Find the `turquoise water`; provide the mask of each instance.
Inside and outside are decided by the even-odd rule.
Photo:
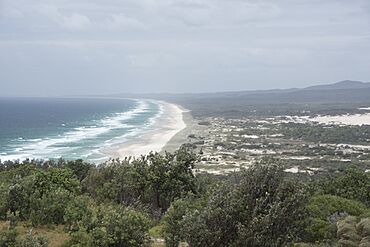
[[[80,158],[91,161],[99,161],[108,159],[105,150],[131,140],[151,129],[161,113],[161,106],[157,101],[148,100],[110,99],[74,98],[0,98],[0,161],[29,158],[34,159],[55,159],[59,158],[70,159],[76,159]]]

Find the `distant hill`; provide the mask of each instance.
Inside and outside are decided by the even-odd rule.
[[[361,81],[356,81],[344,80],[346,81],[341,81],[336,83],[323,85],[311,86],[303,89],[306,90],[328,90],[347,89],[359,89],[370,88],[370,83],[360,82]]]
[[[130,97],[135,98],[140,97],[144,98],[165,99],[185,99],[190,98],[194,99],[211,98],[223,98],[236,97],[241,98],[246,97],[251,101],[255,100],[259,101],[259,99],[265,101],[276,100],[284,102],[284,101],[289,102],[293,100],[304,101],[318,101],[316,100],[324,101],[341,100],[339,101],[365,100],[370,100],[370,94],[366,94],[370,91],[370,82],[365,82],[345,80],[336,83],[311,86],[304,88],[277,89],[261,90],[229,91],[231,92],[201,93],[191,93],[175,94],[169,93],[147,94],[116,94],[110,96],[119,97]],[[344,96],[340,98],[333,97],[336,95]],[[321,93],[317,91],[323,91]]]
[[[298,114],[303,111],[307,110],[318,113],[325,113],[323,106],[331,113],[335,112],[342,113],[347,112],[348,109],[355,109],[362,106],[370,106],[370,83],[346,80],[331,84],[319,85],[301,88],[262,90],[210,93],[188,94],[117,94],[112,96],[116,97],[160,99],[179,104],[191,110],[194,116],[226,116],[231,117],[251,115],[274,115],[285,114],[288,110],[294,114]],[[316,107],[318,109],[312,110]]]
[[[227,92],[211,93],[189,94],[182,94],[150,95],[159,98],[172,100],[191,99],[230,99],[237,100],[252,104],[261,103],[304,103],[349,102],[370,102],[370,83],[346,80],[331,84],[319,85],[303,88],[279,89],[265,90],[245,91]]]

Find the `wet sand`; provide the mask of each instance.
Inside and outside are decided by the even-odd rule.
[[[153,129],[131,141],[125,143],[105,151],[111,158],[139,157],[139,156],[148,154],[150,152],[160,152],[165,150],[172,152],[179,148],[186,140],[187,136],[188,122],[191,126],[191,116],[189,111],[177,105],[161,101],[163,112],[159,117],[153,127]]]

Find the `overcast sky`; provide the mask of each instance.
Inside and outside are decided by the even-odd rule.
[[[370,0],[0,0],[0,95],[53,95],[131,92],[196,92],[301,87],[313,84],[328,83],[346,79],[370,81]]]

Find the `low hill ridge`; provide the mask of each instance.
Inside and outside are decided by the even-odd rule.
[[[369,83],[358,81],[357,81],[346,80],[342,81],[330,84],[321,85],[317,85],[304,88],[304,90],[329,90],[334,89],[332,90],[339,89],[355,89],[370,88],[370,83]]]

